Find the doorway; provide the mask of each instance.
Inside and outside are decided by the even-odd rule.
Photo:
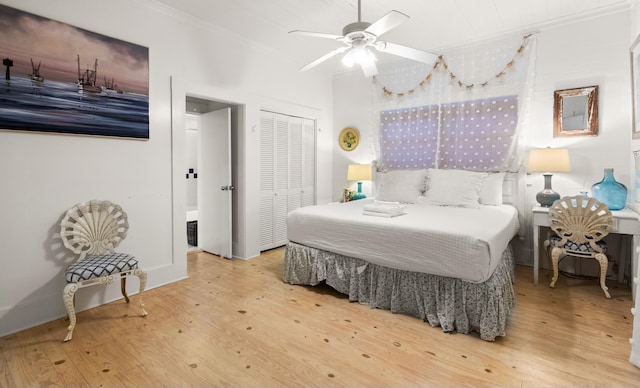
[[[186,95],[185,129],[187,170],[186,174],[187,228],[188,251],[203,250],[229,259],[233,257],[233,247],[236,236],[237,191],[234,184],[237,180],[236,166],[238,119],[242,106],[235,104]]]

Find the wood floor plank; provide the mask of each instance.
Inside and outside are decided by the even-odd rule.
[[[507,387],[574,386],[633,387],[640,379],[640,370],[628,363],[632,325],[630,287],[608,281],[612,298],[606,299],[596,281],[561,278],[554,290],[547,287],[548,278],[541,272],[541,285],[532,285],[531,267],[517,267],[516,272],[516,305],[507,329],[507,336],[494,342],[481,341],[478,335],[447,334],[418,319],[352,302],[326,285],[313,287],[289,285],[281,281],[283,249],[275,249],[249,261],[229,260],[204,253],[188,255],[189,278],[143,293],[148,317],[138,317],[137,295],[128,306],[122,300],[79,313],[73,340],[62,344],[68,321],[61,319],[0,339],[0,386],[274,386],[503,386]]]

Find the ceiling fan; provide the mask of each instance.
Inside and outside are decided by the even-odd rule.
[[[342,61],[346,65],[350,67],[355,63],[360,65],[365,76],[369,77],[377,74],[376,59],[370,48],[383,52],[406,58],[427,64],[432,64],[439,58],[436,54],[393,43],[377,40],[380,36],[401,24],[411,17],[398,11],[392,10],[374,23],[365,22],[361,21],[361,0],[358,0],[358,21],[347,25],[343,29],[343,35],[338,35],[308,31],[294,30],[288,33],[293,34],[337,40],[346,45],[335,49],[299,69],[301,71],[306,71],[339,54],[347,51]]]

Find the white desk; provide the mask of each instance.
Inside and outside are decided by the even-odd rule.
[[[640,215],[629,209],[627,208],[617,211],[612,211],[613,221],[613,227],[610,233],[624,235],[620,237],[631,236],[631,247],[629,247],[629,243],[623,244],[620,254],[619,263],[618,283],[623,281],[625,261],[628,256],[632,257],[631,279],[635,278],[637,271],[638,255],[635,249],[640,242]],[[532,209],[533,239],[534,263],[534,284],[538,284],[539,262],[539,249],[540,227],[549,227],[548,214],[550,208],[537,206]]]

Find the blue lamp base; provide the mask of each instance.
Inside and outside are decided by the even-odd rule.
[[[359,182],[357,183],[358,187],[358,191],[353,195],[352,200],[358,200],[366,198],[366,196],[362,191],[362,182]]]

